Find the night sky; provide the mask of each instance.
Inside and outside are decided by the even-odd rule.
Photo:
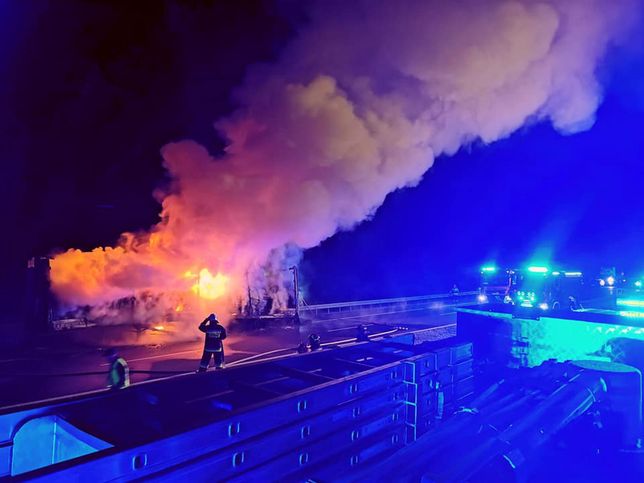
[[[0,189],[3,222],[1,294],[5,320],[17,314],[26,258],[73,246],[84,249],[113,243],[123,231],[144,229],[158,221],[159,206],[152,193],[166,182],[158,149],[167,142],[191,137],[217,153],[223,146],[211,124],[235,108],[231,96],[249,65],[273,60],[305,18],[294,3],[261,2],[145,1],[129,2],[16,0],[0,2],[0,64],[1,140]],[[487,146],[476,142],[450,157],[441,157],[417,187],[392,193],[373,218],[352,231],[338,234],[305,254],[302,266],[308,302],[420,294],[449,289],[453,283],[474,285],[473,276],[484,261],[515,265],[534,258],[556,260],[570,268],[590,270],[611,265],[644,275],[644,204],[642,191],[644,144],[644,57],[640,47],[627,51],[611,50],[599,73],[606,95],[592,130],[564,137],[545,124],[529,125],[505,140]]]

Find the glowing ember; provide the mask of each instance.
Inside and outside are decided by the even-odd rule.
[[[166,328],[162,325],[157,325],[152,327],[154,328],[152,329],[159,331],[164,331],[165,329]]]
[[[198,278],[198,282],[192,286],[192,291],[200,297],[209,300],[214,300],[224,295],[230,278],[218,272],[214,277],[207,268],[203,268],[199,273]]]

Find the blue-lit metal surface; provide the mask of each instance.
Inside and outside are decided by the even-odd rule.
[[[485,391],[480,387],[474,398],[470,398],[453,416],[433,426],[418,438],[414,444],[408,445],[393,455],[361,469],[348,480],[381,482],[398,481],[446,482],[469,481],[641,481],[643,470],[635,464],[642,461],[638,447],[642,431],[641,372],[633,367],[611,362],[582,361],[563,363],[549,361],[535,368],[507,369],[499,371],[498,366],[480,361],[486,368],[484,377],[492,377]],[[616,462],[625,461],[623,454],[629,454],[631,466],[617,467]],[[615,478],[607,478],[606,470]]]
[[[12,475],[21,474],[36,469],[96,452],[111,447],[111,445],[76,428],[57,416],[48,415],[30,419],[20,425],[14,435],[10,471]]]
[[[477,308],[459,310],[458,319],[458,335],[474,342],[479,354],[487,354],[511,366],[536,366],[549,359],[560,361],[580,359],[611,360],[611,342],[620,338],[636,341],[644,341],[644,322],[638,316],[641,312],[624,312],[604,311],[592,312],[588,311],[578,312],[566,311],[542,312],[535,308],[531,313],[517,314],[498,306],[485,310]]]
[[[220,478],[263,479],[269,474],[315,476],[354,468],[378,455],[390,452],[415,439],[416,419],[410,421],[407,416],[410,399],[419,400],[418,394],[435,390],[437,380],[452,394],[456,378],[467,378],[471,371],[471,345],[452,347],[422,342],[422,336],[409,335],[290,357],[199,375],[187,375],[139,385],[116,392],[63,401],[50,405],[38,405],[0,415],[0,429],[6,447],[3,474],[8,476],[10,469],[7,463],[21,458],[21,449],[15,442],[16,429],[26,420],[40,414],[54,414],[71,427],[88,434],[111,447],[29,473],[30,477],[50,481],[66,481],[70,478],[130,479],[143,477],[181,480],[212,472]],[[433,407],[423,417],[434,418]],[[409,390],[412,384],[418,393]]]

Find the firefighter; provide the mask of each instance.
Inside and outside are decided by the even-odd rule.
[[[107,351],[105,355],[110,364],[108,375],[107,387],[113,390],[121,389],[130,385],[129,368],[127,363],[124,358],[120,356],[116,350],[112,348]]]
[[[309,347],[312,352],[321,348],[321,345],[320,336],[316,334],[311,334],[309,337]]]
[[[369,341],[369,335],[368,330],[366,325],[362,324],[361,324],[357,326],[356,342],[360,342]]]
[[[581,309],[582,308],[580,304],[578,302],[575,297],[569,295],[568,300],[568,307],[570,311],[576,311]]]
[[[227,336],[225,328],[219,322],[215,314],[211,314],[199,325],[199,330],[205,333],[205,345],[198,372],[205,372],[209,365],[211,357],[214,357],[215,366],[218,370],[224,368],[224,354],[223,341]]]

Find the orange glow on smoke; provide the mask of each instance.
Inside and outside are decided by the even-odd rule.
[[[197,283],[192,286],[192,291],[203,299],[212,300],[218,299],[226,293],[226,289],[230,278],[220,273],[213,276],[207,268],[204,268],[200,270]]]

